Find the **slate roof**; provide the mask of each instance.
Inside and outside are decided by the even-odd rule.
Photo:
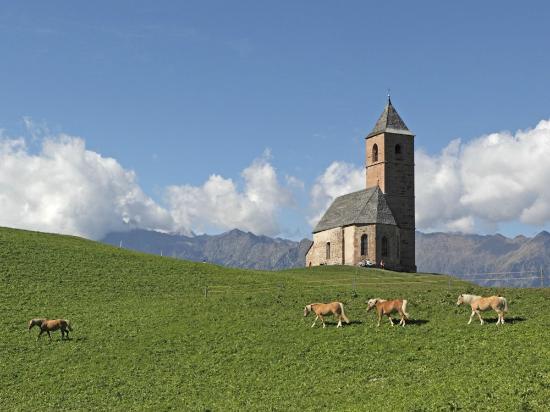
[[[344,195],[336,198],[315,227],[313,233],[319,232],[333,228],[356,224],[383,224],[396,225],[395,219],[386,201],[385,196],[378,186]]]
[[[372,131],[367,135],[367,138],[384,132],[402,134],[410,135],[413,136],[414,134],[410,131],[393,106],[389,97],[388,98],[388,102]]]

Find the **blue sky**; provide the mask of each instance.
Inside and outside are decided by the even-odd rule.
[[[199,1],[195,2],[142,1],[46,2],[4,2],[0,15],[1,52],[0,79],[0,126],[5,138],[27,137],[29,154],[39,154],[41,141],[31,137],[34,129],[40,136],[64,134],[84,138],[87,150],[115,159],[126,170],[134,170],[139,187],[155,202],[165,207],[167,186],[201,187],[213,173],[234,181],[242,192],[242,172],[257,159],[272,166],[282,187],[288,175],[304,183],[288,188],[293,198],[274,212],[280,228],[266,233],[297,238],[309,234],[312,215],[311,189],[334,161],[361,167],[364,160],[364,139],[385,106],[387,88],[391,88],[392,100],[410,129],[416,133],[416,147],[429,156],[438,157],[453,139],[460,138],[463,144],[490,133],[535,128],[540,121],[550,119],[550,25],[550,5],[543,1],[524,3],[508,1],[466,2],[318,2]],[[515,219],[513,213],[475,226],[476,232],[533,233],[547,226],[547,217],[523,220],[520,208]],[[227,229],[202,217],[202,225],[190,229],[214,232]],[[425,230],[454,228],[444,223]]]

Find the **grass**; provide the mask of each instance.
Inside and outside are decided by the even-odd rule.
[[[549,289],[487,289],[439,275],[393,273],[386,271],[340,267],[328,267],[271,272],[237,270],[136,253],[76,238],[0,228],[0,410],[281,410],[405,410],[409,411],[456,410],[547,410],[550,400]],[[510,305],[509,322],[502,327],[495,326],[496,314],[484,315],[494,322],[481,326],[478,322],[467,325],[469,309],[454,305],[460,292],[506,295]],[[375,297],[406,297],[410,302],[408,310],[415,322],[405,328],[391,327],[386,320],[376,329],[374,313],[365,313],[365,299]],[[301,316],[304,305],[313,301],[342,300],[353,323],[338,330],[332,320],[326,329],[309,327],[314,319]],[[68,317],[75,328],[70,341],[61,341],[59,331],[36,342],[37,329],[28,334],[25,323],[32,317]],[[203,287],[209,286],[207,299]]]

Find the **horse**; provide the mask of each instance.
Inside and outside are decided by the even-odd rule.
[[[343,303],[339,302],[331,302],[329,303],[314,303],[306,305],[304,309],[304,317],[308,316],[308,314],[312,311],[317,315],[311,327],[315,326],[317,319],[321,319],[323,327],[324,328],[326,327],[323,316],[333,315],[338,318],[338,323],[337,328],[342,326],[342,320],[349,324],[350,322],[349,318],[345,315]]]
[[[392,321],[391,313],[398,312],[400,316],[400,320],[399,325],[405,327],[405,320],[409,320],[409,315],[406,311],[407,304],[408,300],[386,300],[377,298],[367,300],[367,312],[376,307],[377,312],[378,316],[378,321],[377,326],[379,328],[382,315],[387,315],[392,326],[394,326],[393,319]]]
[[[464,303],[470,304],[472,311],[468,324],[470,324],[475,314],[477,314],[482,325],[485,324],[481,316],[480,312],[492,309],[497,312],[498,318],[496,325],[504,324],[504,315],[508,310],[508,305],[507,300],[503,297],[497,296],[483,297],[478,295],[462,294],[458,297],[457,306],[458,306]]]
[[[59,319],[51,320],[43,318],[36,318],[30,320],[28,326],[29,333],[34,326],[38,326],[40,328],[40,332],[37,338],[37,341],[45,331],[51,340],[51,336],[50,331],[55,331],[59,329],[61,330],[61,339],[63,340],[65,336],[69,339],[69,331],[72,331],[72,328],[68,320],[63,319]]]

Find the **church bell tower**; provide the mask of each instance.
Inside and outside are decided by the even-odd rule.
[[[366,137],[366,189],[378,186],[385,195],[385,197],[399,227],[399,251],[401,263],[405,270],[415,271],[415,206],[414,183],[414,135],[407,127],[393,106],[389,95],[388,102],[372,131]]]

